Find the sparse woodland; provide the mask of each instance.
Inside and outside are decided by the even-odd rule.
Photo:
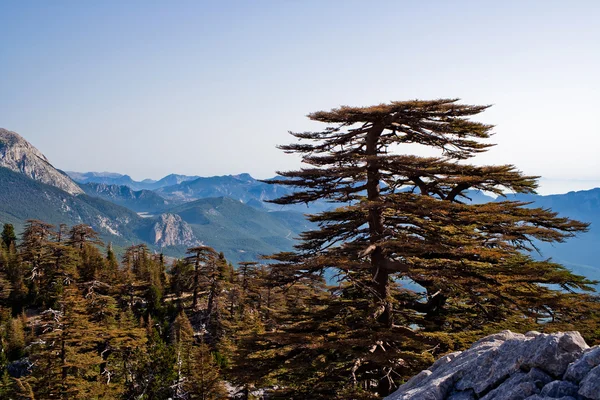
[[[0,399],[376,399],[391,393],[399,384],[430,365],[441,354],[465,348],[484,335],[505,329],[524,331],[579,330],[590,344],[598,343],[600,308],[590,281],[549,260],[535,258],[536,241],[559,242],[587,229],[587,225],[520,202],[503,201],[473,205],[468,200],[470,189],[501,195],[505,192],[534,193],[537,177],[524,175],[513,165],[480,166],[469,160],[490,148],[491,126],[470,120],[487,108],[460,104],[454,99],[430,101],[397,102],[362,108],[346,107],[308,115],[311,119],[325,124],[323,131],[292,133],[296,142],[281,147],[284,151],[301,155],[305,168],[280,173],[281,179],[268,181],[296,188],[295,193],[272,202],[289,205],[326,199],[338,208],[308,217],[318,228],[302,234],[295,251],[269,255],[264,259],[232,266],[217,249],[201,246],[188,249],[186,256],[174,261],[150,252],[145,245],[130,246],[120,257],[88,226],[54,226],[32,219],[18,236],[8,223],[3,226],[0,259]],[[439,155],[423,157],[410,153],[420,146],[439,151]],[[417,284],[419,289],[408,290],[402,282]]]

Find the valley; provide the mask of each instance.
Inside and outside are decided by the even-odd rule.
[[[261,255],[291,250],[299,234],[312,226],[303,215],[317,213],[331,208],[330,204],[321,200],[307,205],[279,205],[265,202],[291,193],[290,187],[271,185],[245,174],[207,177],[170,174],[159,180],[146,179],[139,182],[121,173],[75,172],[64,173],[52,166],[42,153],[17,134],[6,130],[0,130],[1,149],[0,154],[0,223],[12,223],[20,233],[27,219],[39,219],[56,225],[86,223],[100,232],[102,239],[120,249],[139,243],[145,243],[153,250],[174,257],[184,256],[187,247],[202,243],[223,251],[227,258],[233,262],[260,260]],[[506,195],[508,200],[531,202],[531,206],[551,208],[562,216],[591,223],[590,231],[560,244],[539,243],[539,258],[550,258],[591,279],[600,280],[600,249],[594,245],[600,238],[600,188],[557,195]],[[476,191],[468,194],[467,202],[480,203],[499,200]],[[171,232],[164,241],[164,232]],[[15,163],[16,155],[22,160]]]

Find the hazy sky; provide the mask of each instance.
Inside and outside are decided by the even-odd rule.
[[[171,172],[206,176],[248,172],[256,177],[270,177],[277,171],[299,167],[297,157],[284,154],[274,146],[291,141],[288,130],[299,131],[315,127],[304,118],[307,113],[344,104],[362,106],[395,100],[459,97],[466,103],[494,105],[478,119],[496,125],[495,148],[478,161],[482,163],[513,163],[526,173],[544,176],[541,193],[600,187],[600,1],[284,1],[18,1],[0,0],[0,126],[20,133],[42,151],[60,169],[82,171],[113,171],[130,174],[133,178],[158,178]]]

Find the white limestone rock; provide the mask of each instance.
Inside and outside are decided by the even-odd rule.
[[[564,376],[564,379],[577,383],[579,383],[592,369],[600,364],[600,346],[596,346],[586,350],[582,356],[577,360],[570,364]]]
[[[567,332],[551,334],[543,334],[536,332],[529,332],[525,335],[504,331],[484,338],[478,341],[469,349],[462,352],[449,354],[436,361],[430,369],[421,372],[385,399],[390,400],[545,400],[553,399],[572,400],[600,400],[600,351],[596,348],[590,349],[578,332]]]
[[[194,234],[190,226],[177,214],[166,213],[159,216],[157,221],[153,227],[153,243],[161,247],[176,246],[182,246],[193,247],[201,244]]]
[[[4,167],[16,172],[21,173],[34,180],[59,188],[70,194],[75,195],[83,194],[83,191],[69,176],[53,167],[45,156],[36,148],[16,133],[5,129],[0,128],[0,167]]]

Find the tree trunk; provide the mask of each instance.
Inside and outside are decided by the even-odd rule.
[[[271,300],[271,288],[270,284],[268,284],[267,289],[267,295],[266,314],[266,319],[269,320],[270,318]]]
[[[68,368],[66,365],[66,343],[65,345],[66,340],[64,331],[60,335],[61,341],[61,349],[60,353],[61,367],[61,380],[62,378],[61,387],[61,399],[67,399],[68,397],[67,391],[68,391],[67,381],[68,375]]]
[[[197,254],[194,269],[194,273],[193,292],[193,296],[192,309],[195,310],[197,305],[198,298],[199,276],[199,254]]]
[[[213,327],[215,310],[217,306],[216,301],[217,303],[216,295],[217,297],[217,278],[213,278],[208,298],[206,314],[206,326],[208,331],[212,333],[216,330],[214,326]]]
[[[373,284],[378,297],[377,301],[381,310],[378,316],[378,321],[387,326],[391,326],[393,322],[392,315],[391,304],[389,300],[389,287],[388,283],[389,273],[385,266],[386,260],[384,255],[380,246],[376,246],[371,255],[371,265]],[[378,144],[380,136],[384,129],[383,125],[374,124],[372,128],[368,131],[366,141],[367,169],[367,199],[371,202],[380,201],[380,184],[381,178],[379,162],[377,158],[378,152]],[[371,244],[375,244],[382,238],[384,231],[383,211],[381,206],[375,205],[370,205],[368,219],[370,240]]]

